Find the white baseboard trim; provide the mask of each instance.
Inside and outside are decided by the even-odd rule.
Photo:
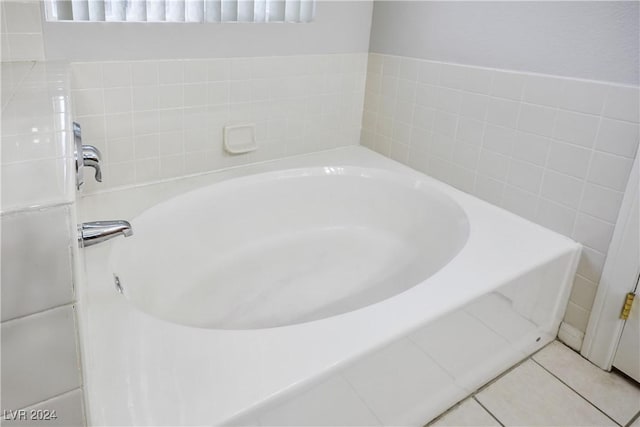
[[[558,335],[558,339],[576,351],[580,351],[583,343],[584,337],[584,333],[573,326],[565,322],[562,322],[559,329]]]

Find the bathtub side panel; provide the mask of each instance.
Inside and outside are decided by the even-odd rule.
[[[552,341],[556,336],[566,306],[571,282],[576,270],[580,249],[577,245],[574,250],[524,274],[464,306],[447,314],[392,343],[323,378],[314,384],[307,384],[241,415],[227,424],[236,426],[240,420],[252,419],[261,426],[290,425],[359,425],[364,417],[373,416],[380,425],[423,425],[497,376]],[[349,408],[337,407],[335,400],[336,393],[345,393],[344,401],[353,402]]]

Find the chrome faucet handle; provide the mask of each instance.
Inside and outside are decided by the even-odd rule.
[[[95,147],[91,145],[82,145],[82,155],[84,167],[85,166],[94,168],[95,172],[95,178],[97,182],[102,182],[102,176],[100,163],[102,156],[99,150]]]

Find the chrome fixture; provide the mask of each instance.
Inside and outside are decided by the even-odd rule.
[[[87,247],[106,241],[121,235],[125,237],[130,237],[133,233],[131,225],[128,221],[120,220],[114,220],[112,221],[98,221],[82,223],[79,227],[79,242],[80,246]]]
[[[84,167],[86,166],[94,168],[95,172],[95,178],[97,182],[102,182],[102,177],[100,163],[102,157],[100,152],[96,147],[89,145],[83,145],[82,142],[81,127],[77,122],[73,122],[73,129],[75,148],[76,178],[77,189],[79,190],[84,182]]]
[[[101,168],[99,163],[101,159],[101,154],[99,150],[95,147],[91,145],[82,145],[82,152],[83,162],[85,167],[90,167],[94,168],[95,172],[95,180],[98,182],[102,182],[102,177]]]

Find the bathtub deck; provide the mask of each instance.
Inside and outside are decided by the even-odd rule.
[[[543,426],[578,425],[640,427],[640,384],[626,378],[615,372],[605,372],[559,342],[555,341],[462,402],[455,406],[428,425],[433,427],[458,426],[491,426],[532,425]]]

